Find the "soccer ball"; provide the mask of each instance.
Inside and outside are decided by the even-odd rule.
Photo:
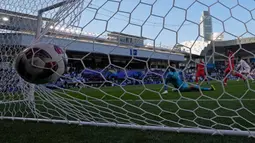
[[[68,59],[66,54],[62,49],[55,45],[43,43],[39,43],[27,48],[20,53],[17,57],[15,61],[15,68],[17,72],[20,76],[22,78],[26,81],[30,83],[37,84],[43,84],[50,83],[54,82],[58,80],[60,76],[67,72],[67,67]]]

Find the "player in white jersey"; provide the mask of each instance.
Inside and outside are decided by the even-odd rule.
[[[238,62],[239,62],[237,66],[237,70],[242,74],[246,76],[248,77],[246,78],[250,78],[253,82],[254,80],[250,74],[251,70],[251,68],[249,64],[245,61],[242,59],[240,58],[242,57],[238,57]]]

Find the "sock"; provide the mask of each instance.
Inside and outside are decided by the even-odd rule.
[[[196,76],[195,82],[198,83],[198,76]]]
[[[211,88],[201,87],[197,85],[193,86],[191,86],[188,88],[192,91],[195,91],[193,90],[198,91],[199,91],[200,88],[202,92],[203,91],[211,91],[213,89]]]
[[[164,91],[168,90],[167,84],[167,82],[168,84],[167,79],[165,79],[165,81],[164,85],[165,83],[164,87]]]
[[[246,76],[252,80],[254,80],[253,77],[249,74]]]
[[[223,84],[226,84],[228,80],[228,75],[230,71],[225,71],[224,73],[224,77],[225,77],[223,82],[225,83]]]
[[[212,88],[200,87],[202,91],[211,91],[212,89]]]
[[[208,81],[207,77],[205,77],[205,81],[206,81],[208,85],[209,83],[209,79]]]
[[[242,79],[246,79],[241,75],[243,74],[238,73],[234,73],[234,76],[236,76]]]
[[[228,79],[228,78],[227,76],[224,80],[224,83],[227,83]]]

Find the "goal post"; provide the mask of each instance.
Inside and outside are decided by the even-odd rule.
[[[37,21],[37,25],[35,33],[35,40],[33,44],[39,42],[40,42],[40,36],[43,36],[43,34],[41,34],[43,26],[43,13],[60,7],[72,2],[77,1],[75,0],[66,0],[59,2],[55,4],[49,6],[38,10]],[[35,96],[34,98],[35,90],[35,85],[33,84],[29,84],[29,88],[28,97],[29,105],[31,110],[36,113]],[[46,26],[45,28],[47,28]]]
[[[41,34],[43,26],[43,13],[48,11],[62,6],[67,3],[68,0],[67,1],[63,1],[47,7],[43,8],[39,10],[38,11],[36,27],[35,35],[35,39],[33,44],[39,42],[40,42],[40,36],[44,36],[42,35]],[[28,103],[27,105],[36,116],[36,109],[35,96],[34,98],[35,94],[35,85],[33,84],[29,84],[28,87],[28,93],[27,91],[28,97]]]
[[[37,19],[37,24],[36,35],[36,39],[38,39],[40,35],[42,29],[43,23],[43,13],[49,11],[60,7],[72,2],[77,1],[75,0],[65,0],[60,2],[59,2],[55,4],[49,6],[41,9],[39,10],[38,10],[37,14],[38,12]]]
[[[255,136],[255,129],[253,101],[254,87],[250,81],[243,83],[232,80],[228,86],[223,86],[224,74],[222,79],[212,78],[206,67],[205,73],[213,81],[209,82],[217,87],[215,91],[203,91],[213,89],[210,85],[203,84],[204,78],[198,86],[192,79],[196,71],[197,57],[205,59],[205,66],[210,63],[217,64],[216,60],[228,60],[224,48],[229,48],[238,56],[243,56],[255,57],[252,47],[255,42],[253,35],[246,32],[255,33],[250,27],[250,21],[235,14],[243,9],[251,13],[255,11],[248,5],[242,5],[242,1],[236,4],[239,10],[232,7],[230,3],[219,2],[213,3],[202,1],[184,2],[177,0],[168,6],[167,1],[155,0],[155,2],[126,0],[120,1],[107,0],[103,1],[89,0],[53,0],[37,1],[29,0],[21,2],[17,0],[0,1],[0,4],[0,28],[0,74],[7,74],[6,78],[0,78],[0,85],[7,84],[4,89],[0,87],[0,119],[6,119],[58,123],[87,125],[126,128],[145,130],[168,131],[182,133],[194,133],[216,135]],[[70,70],[55,83],[51,83],[44,85],[36,85],[25,82],[21,79],[12,66],[6,64],[15,62],[15,57],[23,49],[38,42],[44,42],[57,45],[67,53]],[[188,93],[181,84],[178,88],[166,83],[166,76],[170,71],[175,73],[181,79],[188,90],[197,90]],[[225,11],[233,11],[230,16],[218,14],[220,10]],[[217,38],[211,38],[214,31],[222,33]],[[178,73],[174,72],[172,63],[176,63]],[[209,14],[206,19],[200,19],[205,14]],[[224,33],[226,39],[218,38]],[[232,23],[240,24],[234,28]],[[13,11],[6,14],[2,11]],[[164,90],[169,92],[163,95]]]

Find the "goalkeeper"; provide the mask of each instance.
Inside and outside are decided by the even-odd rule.
[[[166,74],[165,78],[165,82],[164,91],[162,94],[166,94],[168,93],[168,89],[167,84],[170,83],[176,88],[174,91],[178,91],[178,88],[181,92],[192,91],[199,91],[201,89],[203,91],[214,91],[215,89],[213,85],[210,85],[212,86],[208,88],[204,87],[201,87],[197,85],[189,85],[180,78],[179,74],[180,73],[175,70],[176,66],[176,65],[172,63],[171,66],[170,71]]]

